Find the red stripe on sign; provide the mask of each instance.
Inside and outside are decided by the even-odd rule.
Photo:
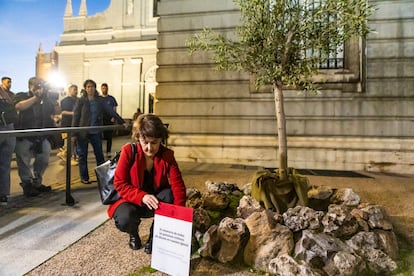
[[[155,214],[173,218],[189,222],[192,222],[193,214],[193,209],[191,208],[166,203],[162,202],[161,201],[158,205],[158,209],[155,210]]]

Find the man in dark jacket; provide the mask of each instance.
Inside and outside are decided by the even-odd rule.
[[[12,159],[12,155],[15,147],[16,142],[16,138],[13,136],[0,136],[0,205],[7,205],[8,199],[10,192],[10,164]],[[12,81],[10,77],[4,77],[1,79],[0,94],[0,131],[10,131],[14,130],[14,124],[17,119],[17,113],[14,106],[14,94],[10,90]]]
[[[100,96],[96,90],[96,82],[89,79],[84,82],[84,88],[86,93],[80,97],[75,106],[74,111],[72,125],[74,127],[78,127],[103,126],[103,115],[106,113],[113,118],[120,124],[124,124],[125,128],[127,128],[128,124],[107,104],[104,101],[103,97]],[[88,143],[90,142],[93,148],[96,160],[96,164],[99,165],[105,162],[102,147],[102,133],[101,129],[95,129],[77,133],[76,132],[72,138],[77,144],[77,149],[80,175],[82,184],[90,184],[87,162],[88,152]]]
[[[23,188],[23,192],[26,197],[36,196],[42,192],[47,192],[51,191],[51,187],[43,184],[42,181],[44,173],[48,165],[51,146],[47,135],[19,137],[16,142],[16,146],[15,150],[19,176],[21,180],[20,184]],[[15,101],[15,106],[19,113],[19,121],[17,129],[37,129],[54,127],[55,123],[52,116],[60,113],[60,109],[56,100],[49,96],[44,84],[41,80],[33,77],[28,80],[29,91],[16,94]],[[31,159],[34,158],[33,169],[31,167]]]

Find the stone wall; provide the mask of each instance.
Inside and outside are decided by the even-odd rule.
[[[414,22],[408,11],[414,9],[414,1],[370,1],[378,8],[368,22],[376,31],[365,40],[366,56],[362,55],[365,50],[354,49],[353,64],[347,64],[349,70],[360,68],[350,77],[344,73],[340,81],[324,87],[319,95],[305,94],[295,91],[285,91],[285,107],[287,118],[289,166],[298,168],[360,170],[412,173],[414,161],[414,136],[412,131],[414,111],[413,29],[408,27]],[[158,28],[157,83],[155,111],[170,125],[171,135],[168,145],[173,147],[179,160],[207,162],[249,164],[276,167],[277,138],[273,94],[267,90],[256,92],[247,73],[217,72],[212,69],[214,65],[206,52],[189,56],[184,44],[186,39],[206,27],[210,27],[229,35],[238,23],[239,13],[232,0],[177,0],[159,2],[158,10],[159,16]],[[359,60],[365,61],[359,66]]]

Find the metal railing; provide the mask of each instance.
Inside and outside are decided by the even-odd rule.
[[[34,129],[16,130],[4,131],[0,131],[0,137],[4,136],[25,137],[36,136],[41,135],[43,136],[61,133],[67,133],[67,141],[71,142],[72,134],[76,132],[86,132],[92,130],[110,130],[121,129],[125,127],[122,125],[106,125],[104,126],[82,127],[58,127],[54,128]],[[67,154],[72,152],[72,146],[70,142],[68,142],[66,146],[66,195],[65,204],[69,206],[75,205],[75,201],[71,194],[71,154]]]

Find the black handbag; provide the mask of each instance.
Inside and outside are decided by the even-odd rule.
[[[113,159],[107,161],[100,165],[95,168],[95,172],[98,184],[99,194],[100,192],[101,201],[103,205],[108,205],[112,204],[121,198],[121,197],[116,190],[114,186],[114,175],[120,154],[118,151],[116,155]],[[136,148],[136,144],[131,143],[132,155],[135,159]],[[132,165],[134,159],[132,159],[129,165]]]

